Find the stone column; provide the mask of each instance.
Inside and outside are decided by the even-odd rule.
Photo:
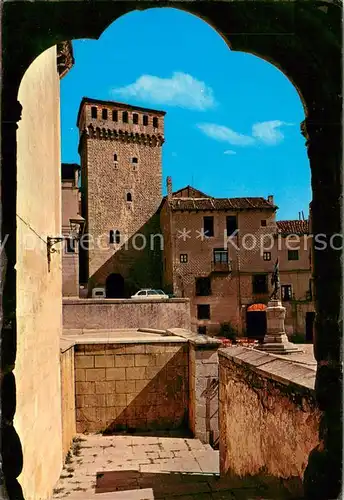
[[[343,289],[342,284],[342,200],[342,126],[341,75],[338,61],[338,82],[333,81],[319,101],[322,106],[311,109],[307,118],[302,125],[303,133],[306,139],[312,174],[312,189],[313,193],[312,206],[313,258],[312,272],[314,288],[316,316],[315,321],[314,352],[317,363],[317,371],[315,387],[317,401],[320,409],[324,412],[320,428],[319,445],[311,452],[304,477],[305,497],[313,500],[332,499],[340,497],[342,480],[342,312]],[[320,235],[325,244],[319,244],[316,239]]]
[[[288,340],[285,330],[284,319],[285,321],[286,309],[282,305],[281,300],[270,300],[266,309],[267,323],[267,333],[264,338],[263,344],[255,348],[259,350],[279,354],[286,354],[301,351],[301,350]]]
[[[195,437],[204,443],[216,444],[219,438],[218,409],[219,405],[218,398],[218,349],[221,345],[220,341],[214,338],[203,336],[189,338],[189,426]]]
[[[2,92],[2,116],[1,139],[2,148],[1,177],[0,236],[2,247],[0,254],[0,264],[1,268],[0,281],[1,308],[0,312],[1,330],[1,454],[0,491],[4,498],[8,495],[19,500],[23,498],[21,487],[17,480],[22,470],[23,458],[21,444],[13,423],[16,407],[16,394],[15,377],[13,371],[15,366],[16,350],[16,273],[15,269],[16,259],[16,187],[17,157],[16,138],[17,124],[21,116],[21,106],[14,96],[16,92],[16,86],[11,90],[4,85]]]

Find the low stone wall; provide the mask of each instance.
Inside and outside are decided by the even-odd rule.
[[[220,431],[220,473],[236,476],[261,476],[287,480],[291,480],[298,493],[302,496],[302,480],[310,452],[319,442],[318,434],[321,413],[316,404],[314,393],[315,371],[303,365],[291,362],[286,358],[281,358],[258,351],[241,347],[219,349],[220,411],[219,415]]]
[[[70,447],[72,440],[76,433],[76,418],[75,399],[74,352],[74,345],[65,348],[61,348],[60,359],[61,381],[61,393],[62,415],[62,439],[63,457],[65,458]]]
[[[151,328],[161,329],[172,328],[181,328],[190,329],[191,323],[189,299],[147,300],[121,299],[75,299],[63,298],[63,329],[102,329]]]
[[[163,338],[155,342],[140,344],[121,343],[101,344],[76,344],[75,350],[76,412],[77,432],[108,432],[124,430],[168,430],[187,427],[188,418],[188,346],[186,341],[177,338],[174,342],[165,342]]]

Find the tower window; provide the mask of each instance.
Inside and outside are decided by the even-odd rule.
[[[96,106],[92,106],[91,109],[91,117],[94,119],[98,118],[97,117],[97,108]]]
[[[118,230],[110,230],[109,235],[109,240],[110,244],[119,244],[120,242],[120,231]]]
[[[134,164],[138,164],[138,158],[137,157],[133,157],[132,159],[132,163]]]
[[[137,113],[133,113],[133,124],[138,124],[139,120],[139,117]]]
[[[118,157],[116,153],[114,155],[114,161],[117,162],[118,161]]]
[[[153,126],[154,128],[158,128],[159,122],[157,117],[153,117]]]
[[[104,108],[103,110],[102,108],[102,118],[103,120],[107,120],[108,116],[108,110]]]
[[[266,227],[267,226],[267,222],[264,218],[264,220],[261,220],[261,227]]]
[[[126,196],[127,202],[132,202],[132,195],[129,191]]]
[[[128,112],[126,111],[124,111],[122,115],[123,124],[124,123],[128,123]]]
[[[143,115],[143,124],[144,126],[148,126],[148,115]]]
[[[112,120],[116,122],[118,121],[118,112],[117,110],[113,110],[112,113]]]

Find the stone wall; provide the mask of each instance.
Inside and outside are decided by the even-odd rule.
[[[220,410],[220,473],[236,476],[259,476],[285,480],[292,480],[298,494],[302,496],[302,479],[310,452],[319,442],[319,423],[321,415],[316,403],[314,393],[315,371],[307,366],[290,362],[287,357],[282,359],[272,355],[249,349],[240,347],[219,350]]]
[[[202,338],[190,339],[189,358],[189,427],[195,437],[199,439],[204,443],[209,443],[216,447],[219,438],[219,434],[218,417],[219,419],[218,388],[219,383],[218,374],[218,348],[220,344],[216,339]]]
[[[47,261],[47,237],[60,235],[61,229],[61,209],[59,76],[56,65],[56,47],[52,47],[40,55],[27,70],[21,83],[18,98],[22,106],[22,119],[18,122],[17,139],[17,265],[17,355],[15,368],[16,386],[16,410],[14,424],[19,436],[23,451],[23,469],[19,479],[26,500],[48,499],[60,474],[62,463],[61,396],[59,344],[62,326],[62,301],[61,252],[51,254],[50,270]]]
[[[76,433],[76,420],[75,397],[75,377],[74,354],[74,345],[66,347],[68,348],[61,349],[60,359],[61,373],[61,393],[62,415],[62,439],[63,457],[66,456],[71,444],[72,440]]]
[[[140,344],[79,344],[75,346],[76,413],[77,432],[109,432],[123,430],[167,430],[186,427],[188,420],[188,343],[181,339],[166,343],[162,338],[159,342]]]
[[[163,329],[177,327],[186,329],[190,328],[190,304],[188,299],[148,300],[120,299],[74,299],[64,298],[63,303],[63,325],[64,329],[107,329],[130,328],[148,328]]]

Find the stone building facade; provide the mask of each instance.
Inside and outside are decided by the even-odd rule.
[[[282,299],[287,309],[286,325],[289,334],[305,332],[305,313],[314,311],[310,290],[310,246],[299,245],[299,250],[290,253],[286,247],[286,241],[290,235],[302,236],[308,234],[308,221],[276,221],[276,208],[272,195],[266,198],[213,198],[189,186],[173,193],[170,178],[167,197],[163,200],[160,211],[161,225],[164,241],[164,287],[178,296],[190,297],[193,328],[201,333],[219,334],[222,324],[228,324],[240,334],[251,336],[264,336],[266,326],[265,307],[272,292],[270,280],[274,264],[278,257],[280,270]]]
[[[130,106],[126,104],[82,98],[77,121],[80,132],[79,150],[81,161],[82,216],[86,218],[86,232],[89,236],[88,247],[81,257],[82,274],[88,282],[90,289],[96,286],[106,286],[107,296],[115,298],[129,296],[141,287],[156,287],[160,284],[159,261],[159,242],[152,248],[144,243],[146,237],[159,231],[159,219],[156,213],[162,198],[162,146],[164,142],[164,116],[166,112]]]
[[[73,230],[79,232],[84,220],[80,215],[81,203],[79,187],[79,183],[80,165],[74,164],[62,163],[61,175],[62,197],[62,234],[64,238],[63,246],[62,269],[62,296],[79,297],[79,246],[77,238],[72,234]]]

